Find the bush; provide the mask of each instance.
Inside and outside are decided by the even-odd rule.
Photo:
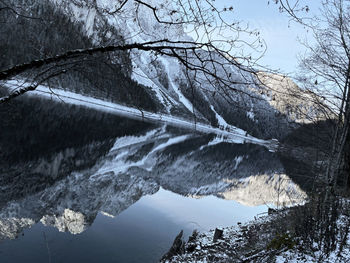
[[[286,248],[291,249],[295,247],[296,246],[296,242],[294,238],[290,236],[290,234],[289,233],[285,233],[281,234],[278,233],[271,241],[268,245],[267,248],[268,249],[281,250],[279,249]]]

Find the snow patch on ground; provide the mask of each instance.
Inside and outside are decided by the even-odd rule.
[[[235,162],[234,170],[237,170],[238,167],[241,162],[243,161],[244,157],[242,156],[237,156],[237,158],[236,156],[234,160]]]
[[[321,253],[314,244],[314,252],[309,252],[305,251],[301,248],[288,249],[284,247],[279,250],[267,249],[269,242],[273,237],[271,234],[276,223],[275,220],[280,220],[274,215],[257,217],[254,220],[246,224],[239,224],[236,226],[228,227],[223,229],[223,238],[215,241],[213,239],[215,230],[204,232],[199,234],[194,241],[186,243],[185,247],[186,253],[174,256],[170,259],[161,261],[171,263],[210,262],[237,262],[280,263],[316,263],[320,262],[329,263],[343,263],[350,262],[350,237],[347,238],[343,251],[339,254],[339,247],[328,256]],[[260,235],[259,241],[266,244],[255,243],[250,241],[255,239],[254,235]],[[342,220],[338,220],[337,225],[345,224]],[[187,252],[190,247],[193,252]],[[281,212],[285,214],[286,210]]]
[[[175,61],[171,61],[171,63],[169,63],[169,59],[165,59],[164,57],[160,57],[159,59],[163,64],[165,66],[169,82],[170,82],[170,85],[178,96],[180,102],[192,113],[194,113],[194,107],[190,101],[184,96],[178,87],[175,83],[173,79],[174,75],[176,75],[180,74],[179,66],[177,62]]]
[[[247,132],[241,129],[227,123],[223,117],[219,114],[218,114],[213,106],[214,105],[210,105],[211,110],[214,112],[219,125],[220,126],[221,126],[225,129],[233,130],[238,133],[244,135],[248,135]]]
[[[145,86],[151,87],[155,93],[157,98],[162,105],[166,107],[166,111],[169,113],[173,105],[178,105],[178,102],[165,93],[168,93],[163,89],[158,81],[156,73],[152,76],[152,72],[149,68],[151,68],[151,61],[149,55],[142,51],[138,51],[138,53],[132,53],[133,72],[131,76],[133,80]],[[146,64],[148,68],[144,68]]]
[[[255,119],[255,115],[253,109],[250,110],[250,111],[246,113],[247,117],[254,121],[258,121],[256,120]]]

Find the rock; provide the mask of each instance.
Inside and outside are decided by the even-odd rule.
[[[268,215],[271,215],[277,213],[277,210],[276,209],[268,208]]]
[[[213,242],[215,242],[219,239],[222,239],[223,235],[223,230],[221,229],[216,228],[214,233]]]
[[[162,258],[161,261],[170,259],[174,256],[183,254],[185,251],[185,243],[182,239],[183,234],[183,230],[181,230],[174,240],[172,247],[169,250]]]

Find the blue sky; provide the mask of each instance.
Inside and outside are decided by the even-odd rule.
[[[278,6],[273,3],[268,4],[268,0],[216,0],[217,7],[232,6],[234,9],[233,17],[228,19],[235,19],[249,24],[252,29],[258,29],[262,37],[265,41],[267,45],[267,51],[264,57],[259,62],[264,65],[268,65],[274,69],[279,69],[283,72],[288,73],[295,71],[298,64],[297,55],[305,52],[305,48],[299,43],[298,38],[304,40],[307,36],[307,40],[312,43],[312,35],[305,30],[302,26],[290,20],[287,15],[279,12]],[[310,13],[317,13],[321,5],[321,0],[303,0],[310,8]]]

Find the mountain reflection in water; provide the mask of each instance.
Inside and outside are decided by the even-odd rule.
[[[303,202],[307,195],[285,174],[284,169],[277,156],[260,146],[248,144],[225,144],[211,136],[202,136],[162,127],[148,130],[142,134],[119,137],[114,142],[108,141],[91,143],[79,147],[66,149],[35,160],[19,162],[7,169],[2,167],[0,215],[0,254],[1,262],[47,262],[49,257],[52,262],[154,262],[162,256],[170,246],[174,237],[183,228],[188,236],[193,229],[208,230],[217,226],[227,226],[253,219],[259,213],[266,212],[268,205],[290,205]]]

